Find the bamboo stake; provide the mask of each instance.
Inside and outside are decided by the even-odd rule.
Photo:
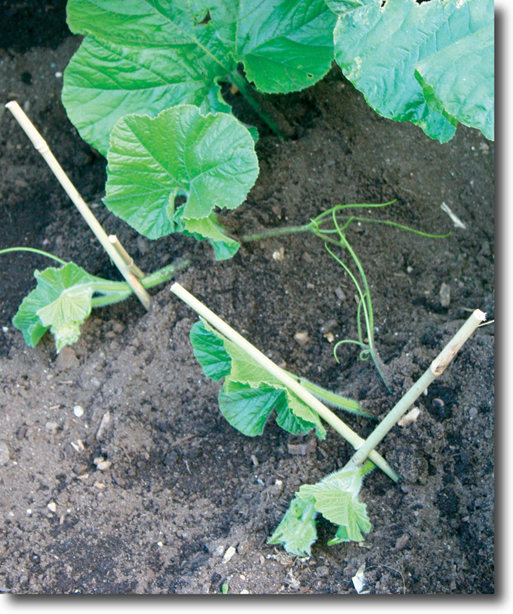
[[[133,258],[127,252],[119,240],[116,235],[109,235],[108,239],[122,258],[125,263],[131,272],[139,279],[143,279],[145,275],[141,270],[134,262]]]
[[[354,468],[362,464],[367,457],[371,458],[370,454],[415,401],[434,380],[441,375],[463,345],[477,328],[485,321],[487,315],[477,308],[473,313],[440,353],[433,361],[428,369],[421,377],[409,390],[372,432],[345,466],[344,470]]]
[[[136,276],[127,265],[123,258],[110,241],[105,231],[76,189],[54,156],[46,142],[16,101],[11,101],[5,105],[11,112],[31,141],[36,149],[42,156],[60,183],[112,260],[146,309],[150,307],[150,297]]]
[[[350,443],[356,450],[364,443],[363,439],[349,427],[327,407],[294,379],[285,372],[214,313],[179,284],[175,282],[171,287],[171,291],[199,314],[220,332],[246,352],[251,357],[301,399]],[[398,476],[382,456],[373,450],[368,457],[393,480],[398,482]]]

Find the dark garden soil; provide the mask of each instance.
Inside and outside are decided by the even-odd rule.
[[[494,584],[494,325],[479,328],[444,374],[416,404],[421,413],[415,423],[394,428],[378,448],[402,477],[397,485],[377,469],[367,477],[362,492],[373,526],[365,542],[326,547],[335,529],[322,519],[311,557],[299,558],[266,543],[301,483],[313,483],[345,464],[351,454],[350,446],[331,430],[325,441],[293,437],[270,420],[262,437],[246,438],[225,422],[217,407],[219,384],[206,379],[194,358],[188,336],[196,315],[164,286],[154,289],[149,313],[135,299],[93,312],[78,343],[57,355],[50,337],[33,350],[10,323],[23,296],[35,285],[31,272],[52,262],[31,254],[1,255],[0,298],[0,591],[18,594],[65,593],[219,593],[224,582],[232,593],[356,593],[351,579],[363,563],[371,593],[493,593]],[[426,239],[382,225],[354,226],[347,235],[367,271],[373,293],[377,344],[392,384],[388,394],[371,362],[360,362],[355,346],[345,346],[334,361],[333,341],[356,336],[355,290],[347,276],[314,236],[298,235],[246,244],[232,260],[215,263],[210,246],[177,235],[151,243],[111,215],[101,203],[106,161],[80,139],[59,102],[63,70],[81,40],[65,29],[63,2],[0,3],[16,27],[1,26],[0,101],[18,100],[44,135],[55,154],[109,233],[116,233],[143,271],[151,271],[186,255],[192,262],[177,280],[281,366],[361,402],[377,417],[382,417],[422,373],[474,308],[494,312],[494,145],[477,132],[460,126],[449,144],[433,143],[414,125],[394,123],[375,114],[336,67],[315,88],[269,100],[294,137],[284,142],[267,131],[235,95],[238,116],[262,128],[257,149],[262,172],[243,206],[225,219],[234,235],[306,221],[335,204],[397,200],[393,206],[368,215],[391,219],[429,232],[453,232],[447,239]],[[0,111],[0,247],[20,245],[44,249],[107,278],[118,279],[116,271],[46,166],[8,111]],[[364,437],[374,423],[349,415],[345,420]],[[466,226],[458,229],[440,206],[445,202]],[[450,287],[450,301],[440,299],[442,283]],[[93,461],[100,457],[108,462],[101,471]]]

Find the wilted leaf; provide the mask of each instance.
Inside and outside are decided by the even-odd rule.
[[[56,340],[57,352],[63,347],[74,342],[78,339],[80,325],[88,316],[91,310],[91,300],[93,292],[91,284],[100,279],[90,275],[72,262],[60,268],[48,268],[41,272],[36,270],[33,274],[37,280],[37,286],[25,297],[13,319],[13,323],[22,333],[27,344],[34,348],[50,326]]]
[[[311,556],[311,545],[317,540],[317,535],[315,518],[317,514],[313,505],[308,503],[296,496],[290,504],[282,520],[267,543],[270,544],[281,544],[288,553],[300,556]]]

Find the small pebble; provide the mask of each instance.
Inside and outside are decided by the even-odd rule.
[[[82,417],[84,413],[84,409],[79,405],[75,405],[73,409],[73,412],[76,417]]]
[[[60,352],[57,357],[56,361],[56,365],[59,370],[64,371],[76,367],[80,364],[78,359],[73,349],[69,346],[65,346]]]
[[[28,431],[28,428],[25,424],[18,429],[16,436],[18,440],[21,440],[25,438]]]
[[[447,307],[450,305],[451,297],[451,289],[449,285],[444,283],[442,283],[439,293],[440,298],[440,302],[442,306],[443,307]]]
[[[304,346],[308,343],[309,339],[309,337],[308,332],[304,331],[299,331],[295,333],[294,338],[297,343],[302,346]]]
[[[55,502],[53,501],[51,501],[51,502],[47,504],[47,508],[52,512],[55,513],[57,509],[57,506]]]
[[[276,250],[274,251],[272,255],[273,259],[276,261],[283,261],[284,259],[285,250],[283,246]]]
[[[338,299],[342,301],[346,300],[347,297],[342,288],[338,287],[334,289],[334,292]]]
[[[469,416],[470,418],[474,418],[478,415],[478,411],[477,408],[473,407],[469,410]]]
[[[401,537],[400,536],[397,540],[394,547],[394,551],[398,551],[403,549],[407,544],[410,538],[409,534],[404,533]]]
[[[112,463],[110,461],[106,460],[102,457],[98,457],[93,460],[93,462],[96,466],[98,470],[102,471],[106,471],[107,470],[111,467]]]
[[[57,423],[53,421],[47,421],[45,425],[45,429],[50,432],[50,433],[55,434],[59,427],[58,423]]]
[[[6,465],[9,461],[10,460],[10,456],[9,449],[6,443],[2,441],[0,441],[0,466],[2,465]]]
[[[223,557],[223,563],[225,563],[225,564],[230,561],[233,556],[235,555],[236,551],[235,547],[231,546],[226,550],[226,551]]]
[[[420,409],[416,407],[414,407],[405,415],[398,421],[398,425],[403,427],[407,425],[412,422],[416,421],[420,413]]]

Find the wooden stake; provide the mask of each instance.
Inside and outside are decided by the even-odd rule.
[[[123,258],[110,241],[105,231],[76,189],[54,156],[46,142],[16,101],[11,101],[5,105],[11,112],[31,141],[36,149],[42,156],[60,183],[112,260],[146,309],[150,307],[150,296],[135,275],[130,269]]]

